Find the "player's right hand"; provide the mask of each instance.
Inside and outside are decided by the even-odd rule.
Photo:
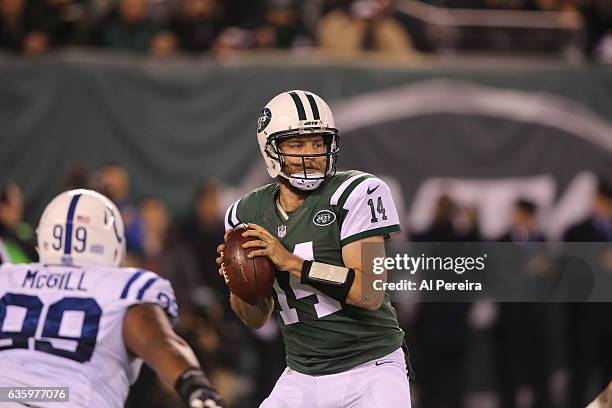
[[[209,393],[208,391],[204,394],[191,400],[190,404],[190,408],[227,408],[224,402],[221,398],[217,393],[213,391]]]
[[[200,368],[192,367],[179,376],[175,385],[175,389],[189,408],[227,408],[227,406],[218,393],[212,386],[204,373]]]

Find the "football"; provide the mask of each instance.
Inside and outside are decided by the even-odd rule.
[[[245,224],[240,224],[229,233],[225,242],[225,249],[223,255],[223,261],[228,282],[231,291],[236,295],[249,304],[254,305],[266,298],[269,294],[274,282],[276,273],[276,268],[267,256],[259,256],[249,259],[247,256],[250,252],[259,248],[242,248],[242,244],[258,238],[250,237],[243,237],[242,235],[249,227]]]

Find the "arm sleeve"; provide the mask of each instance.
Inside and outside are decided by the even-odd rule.
[[[367,237],[382,235],[386,237],[392,234],[400,231],[399,217],[389,188],[386,183],[375,177],[367,178],[357,185],[341,206],[346,213],[341,225],[341,245],[343,246]]]

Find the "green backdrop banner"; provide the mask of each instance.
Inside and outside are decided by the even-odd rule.
[[[27,217],[34,222],[45,202],[62,188],[66,166],[73,161],[81,161],[91,169],[107,161],[121,162],[130,170],[133,197],[153,195],[163,198],[175,214],[186,210],[199,180],[214,177],[232,185],[256,184],[265,178],[255,137],[256,121],[263,106],[273,95],[288,89],[308,89],[324,97],[340,112],[339,127],[347,126],[343,141],[343,163],[377,173],[393,173],[409,201],[427,174],[418,168],[431,169],[432,156],[410,155],[410,162],[392,153],[394,144],[407,131],[418,131],[421,138],[405,140],[406,146],[434,143],[433,150],[420,150],[423,154],[436,155],[436,143],[442,145],[446,133],[455,133],[455,129],[442,128],[435,131],[443,139],[426,137],[430,125],[434,128],[449,117],[461,114],[465,135],[472,133],[463,148],[440,152],[439,163],[455,162],[461,169],[476,165],[465,177],[487,176],[490,167],[492,176],[516,175],[508,161],[506,170],[495,172],[496,164],[484,165],[473,152],[503,151],[505,143],[509,155],[519,161],[534,163],[542,160],[519,147],[533,147],[534,138],[508,139],[515,134],[541,136],[552,126],[545,123],[529,127],[517,127],[516,122],[534,122],[516,117],[491,123],[491,117],[500,117],[499,113],[435,111],[430,108],[436,101],[428,98],[429,112],[396,112],[384,121],[358,120],[365,108],[396,97],[408,106],[418,107],[419,92],[432,95],[412,86],[442,79],[447,84],[468,84],[479,89],[521,92],[524,98],[555,95],[587,119],[595,136],[584,139],[563,130],[564,144],[554,151],[558,156],[563,150],[563,162],[580,163],[571,170],[603,171],[611,164],[609,144],[612,133],[605,136],[605,131],[612,121],[612,71],[604,67],[572,66],[517,68],[374,68],[312,64],[265,64],[258,62],[213,62],[206,60],[166,62],[95,55],[69,54],[38,59],[0,59],[0,183],[15,181],[23,188],[27,201]],[[443,95],[464,95],[471,91],[450,85],[439,97],[442,102],[449,99]],[[474,129],[487,131],[487,146],[480,146],[469,123],[480,123]],[[560,161],[552,161],[535,172],[556,172],[564,166]],[[378,138],[385,147],[379,150],[375,144],[362,149],[362,141]],[[391,90],[409,87],[410,103]],[[497,147],[491,147],[494,132],[504,134]],[[402,182],[402,171],[415,171],[418,175]],[[248,178],[254,172],[261,172],[264,178]],[[538,146],[550,144],[550,139],[538,140]]]

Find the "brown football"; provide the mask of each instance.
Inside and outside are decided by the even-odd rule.
[[[229,233],[225,242],[225,247],[223,255],[223,261],[229,285],[231,291],[243,300],[252,305],[256,304],[268,296],[275,280],[276,268],[267,256],[258,256],[250,259],[246,256],[251,252],[260,248],[242,248],[242,244],[258,238],[252,237],[243,237],[242,235],[249,227],[245,224],[240,224]]]

